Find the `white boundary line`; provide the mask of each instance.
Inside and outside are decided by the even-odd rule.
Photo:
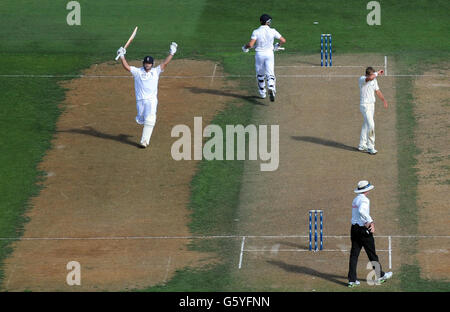
[[[244,249],[245,241],[245,237],[244,235],[242,239],[241,248],[239,262],[238,269],[241,269],[242,265],[243,257]]]
[[[130,79],[134,77],[125,75],[36,75],[16,74],[18,75],[10,74],[0,74],[0,78],[126,78]],[[202,76],[201,75],[197,76],[162,76],[159,78],[170,79],[197,79],[228,78],[254,78],[254,75],[206,75]],[[277,75],[277,78],[349,78],[360,77],[360,75],[351,75],[337,74],[333,75],[327,74],[326,75],[320,74],[313,75],[313,74],[296,74],[292,75]],[[389,75],[389,77],[450,77],[447,75],[436,75],[428,74],[417,75],[411,74],[396,74],[394,75]]]
[[[210,236],[132,236],[88,237],[42,237],[0,238],[0,241],[11,240],[19,241],[58,240],[141,240],[164,239],[239,239],[247,238],[266,239],[289,238],[308,238],[308,235],[212,235]],[[375,238],[445,238],[449,240],[450,236],[446,235],[376,235]],[[349,238],[349,235],[324,235],[323,238]]]

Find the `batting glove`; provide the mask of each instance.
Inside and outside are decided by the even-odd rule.
[[[245,44],[243,47],[242,45],[242,51],[246,53],[250,52],[249,51],[249,50],[250,49],[246,48]]]
[[[172,42],[170,46],[170,52],[168,52],[172,55],[174,55],[175,54],[177,50],[177,45],[178,47],[177,43],[173,42]]]
[[[124,56],[126,53],[126,49],[122,47],[120,47],[117,51],[117,55],[120,56]]]
[[[274,51],[278,51],[280,47],[280,44],[278,43],[277,42],[274,46]]]

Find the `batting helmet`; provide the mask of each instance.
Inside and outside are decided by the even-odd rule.
[[[154,60],[153,57],[149,56],[146,56],[145,58],[144,56],[143,63],[144,64],[148,63],[153,65],[154,64]]]
[[[263,14],[262,16],[261,14],[260,21],[262,25],[268,24],[270,25],[272,19],[270,15],[266,14]]]

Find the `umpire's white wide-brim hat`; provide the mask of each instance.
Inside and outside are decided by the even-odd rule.
[[[354,191],[354,192],[360,194],[358,193],[363,193],[371,190],[374,189],[374,185],[370,184],[370,182],[365,180],[361,180],[363,181],[359,181],[357,187]]]

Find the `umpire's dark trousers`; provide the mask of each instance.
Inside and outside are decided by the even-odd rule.
[[[349,267],[348,278],[349,282],[355,282],[357,278],[357,264],[359,255],[362,247],[364,248],[370,261],[375,261],[379,263],[378,257],[376,253],[375,244],[374,238],[372,233],[370,233],[366,227],[355,224],[351,228],[351,241],[352,245],[350,253]],[[374,268],[376,271],[378,277],[384,276],[384,272],[383,272],[380,263],[379,268],[379,272],[375,266]]]

